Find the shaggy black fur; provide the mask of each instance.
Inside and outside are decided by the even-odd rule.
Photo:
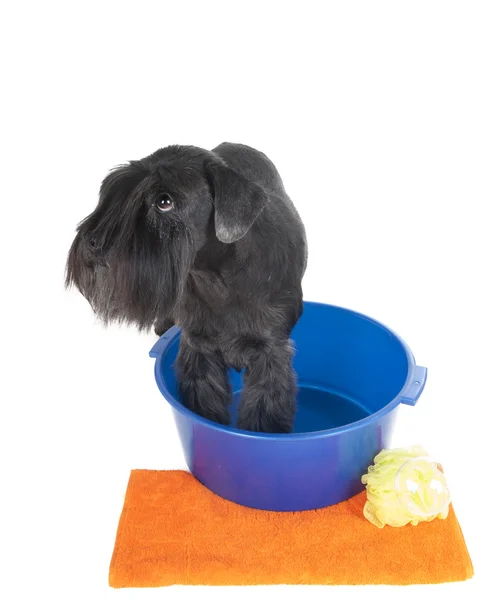
[[[222,424],[229,424],[228,407],[231,397],[227,374],[227,366],[245,370],[245,383],[240,407],[238,427],[248,430],[266,432],[291,432],[295,409],[295,380],[292,367],[291,331],[302,312],[302,278],[306,264],[306,241],[303,225],[272,162],[262,153],[244,145],[225,143],[210,151],[190,146],[173,146],[162,149],[139,161],[133,161],[112,171],[102,183],[98,206],[79,226],[68,257],[66,283],[77,287],[105,323],[116,321],[136,324],[141,330],[153,327],[159,336],[175,323],[183,329],[177,364],[179,387],[185,405],[204,417]]]

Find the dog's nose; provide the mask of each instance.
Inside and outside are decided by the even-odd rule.
[[[98,249],[98,243],[96,238],[92,236],[90,236],[87,241],[88,245],[90,249],[94,250]]]
[[[91,234],[87,234],[84,238],[85,247],[89,250],[89,258],[95,262],[95,264],[106,267],[109,267],[109,264],[107,260],[103,240],[99,237],[95,235]]]
[[[101,249],[102,244],[101,243],[97,236],[93,234],[87,234],[85,241],[89,249],[93,252],[99,252]]]

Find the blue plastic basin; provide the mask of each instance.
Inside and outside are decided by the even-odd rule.
[[[424,388],[427,372],[426,368],[416,366],[413,354],[405,343],[389,329],[372,319],[352,311],[329,305],[305,302],[303,315],[291,335],[296,347],[294,364],[299,386],[297,415],[293,434],[264,434],[242,431],[234,428],[237,405],[242,384],[242,374],[231,371],[230,376],[234,394],[231,410],[233,426],[227,427],[215,424],[193,413],[182,405],[178,397],[174,368],[181,332],[174,326],[157,341],[150,354],[155,359],[155,376],[159,389],[172,407],[188,467],[193,475],[210,490],[222,497],[239,504],[254,508],[281,511],[296,511],[320,508],[348,499],[363,489],[360,479],[377,453],[389,444],[398,407],[402,403],[414,405]]]

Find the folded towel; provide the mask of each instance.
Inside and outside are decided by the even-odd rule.
[[[365,519],[362,512],[366,497],[362,493],[345,502],[323,509],[302,512],[280,513],[245,508],[214,495],[187,472],[135,470],[131,473],[110,567],[109,581],[112,587],[152,587],[173,585],[336,584],[411,584],[459,581],[472,577],[473,569],[460,527],[452,508],[447,519],[396,528],[378,529]]]

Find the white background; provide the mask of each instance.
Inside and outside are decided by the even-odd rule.
[[[2,94],[1,99],[1,301],[2,305],[1,448],[0,596],[7,598],[177,597],[183,593],[202,598],[238,597],[245,589],[180,588],[115,591],[107,588],[108,567],[127,480],[131,468],[171,469],[185,467],[170,410],[156,388],[148,352],[156,337],[129,329],[101,328],[83,297],[63,290],[63,268],[76,223],[94,208],[100,181],[115,164],[139,158],[169,143],[185,143],[210,148],[224,141],[242,142],[265,151],[276,164],[306,224],[310,249],[309,267],[304,283],[306,299],[338,304],[371,315],[397,331],[410,345],[419,364],[429,367],[429,382],[416,408],[403,406],[394,444],[421,443],[445,464],[455,506],[474,562],[479,564],[478,491],[478,249],[477,223],[479,144],[479,11],[473,2],[204,2],[11,2],[1,17]],[[355,598],[420,597],[425,588],[355,589]],[[344,589],[284,588],[269,590],[279,597],[336,598]],[[435,588],[435,597],[472,596],[478,580]],[[257,598],[265,592],[255,587],[246,593]]]

